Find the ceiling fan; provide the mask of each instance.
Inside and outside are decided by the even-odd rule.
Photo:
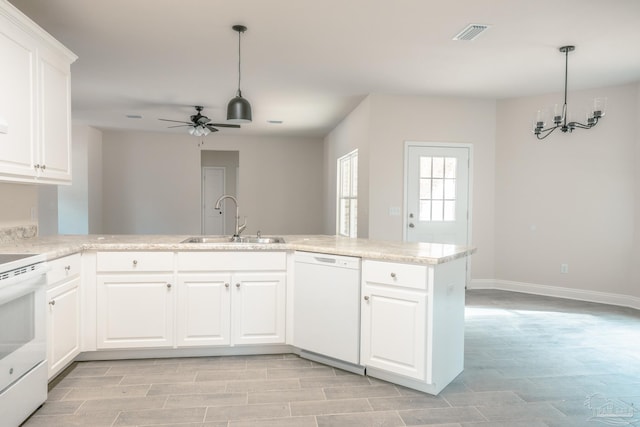
[[[166,119],[160,119],[158,120],[178,123],[182,123],[179,125],[169,126],[169,128],[180,127],[188,127],[189,134],[196,136],[205,136],[212,132],[216,132],[218,131],[217,127],[240,128],[240,125],[234,124],[210,123],[211,121],[208,117],[201,114],[203,107],[201,106],[193,106],[196,110],[196,114],[190,116],[190,121],[181,121]]]

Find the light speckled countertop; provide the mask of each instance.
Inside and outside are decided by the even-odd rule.
[[[276,250],[291,251],[296,250],[358,257],[377,260],[423,264],[439,264],[473,254],[476,249],[471,247],[429,243],[410,243],[356,239],[326,235],[284,235],[285,243],[281,244],[223,243],[179,243],[191,236],[183,235],[58,235],[18,239],[0,244],[0,253],[46,253],[48,260],[83,251],[272,251]]]

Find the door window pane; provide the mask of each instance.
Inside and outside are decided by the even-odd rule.
[[[444,201],[444,215],[443,220],[446,221],[454,221],[455,219],[455,208],[456,202],[454,201]]]
[[[457,163],[457,159],[455,158],[445,158],[444,173],[445,178],[456,178]]]
[[[455,221],[456,192],[457,159],[453,157],[439,157],[421,156],[420,161],[419,194],[419,206],[418,219],[421,221]]]
[[[423,156],[421,157],[420,158],[420,177],[423,178],[430,178],[432,175],[432,157]]]
[[[421,200],[419,203],[419,220],[422,221],[430,221],[431,219],[431,201],[427,200]]]
[[[455,179],[445,179],[444,182],[444,199],[451,200],[455,200],[456,196],[456,183]]]
[[[444,180],[442,179],[433,179],[432,186],[432,199],[436,199],[441,200],[444,198]]]
[[[443,221],[444,217],[443,208],[444,210],[444,202],[441,200],[433,200],[432,203],[432,221]]]
[[[420,199],[431,199],[431,179],[420,179]]]
[[[433,157],[433,165],[432,167],[433,171],[432,176],[435,178],[443,178],[444,176],[444,158],[442,157]]]

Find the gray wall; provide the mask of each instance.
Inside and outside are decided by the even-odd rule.
[[[201,150],[239,150],[239,195],[240,215],[248,219],[247,234],[260,230],[266,234],[301,234],[322,232],[323,145],[321,139],[307,138],[245,137],[215,134],[202,139],[188,135],[126,131],[104,131],[103,143],[103,232],[111,234],[199,234],[201,230]]]

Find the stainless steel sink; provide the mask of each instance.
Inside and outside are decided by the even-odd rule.
[[[213,244],[217,243],[221,244],[236,243],[259,244],[272,244],[285,243],[285,241],[282,237],[264,236],[242,236],[237,238],[225,236],[193,236],[195,237],[190,237],[182,241],[181,243],[206,243]]]
[[[266,244],[270,244],[285,243],[285,241],[282,237],[254,236],[242,236],[236,241],[239,243],[245,243]]]

